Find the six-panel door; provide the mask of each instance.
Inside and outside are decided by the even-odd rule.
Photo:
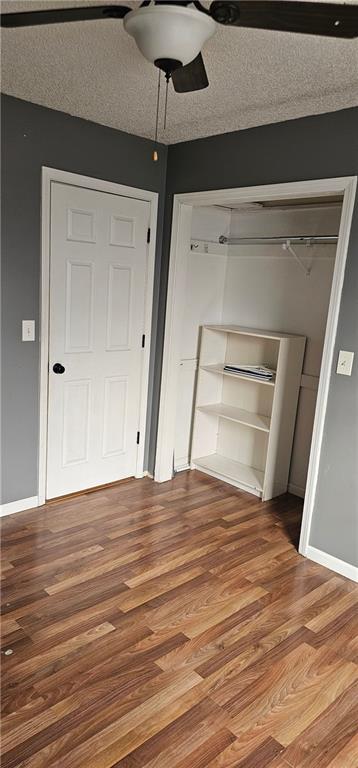
[[[147,202],[54,182],[51,188],[49,386],[47,478],[47,499],[129,477],[135,473],[139,419],[141,377],[143,352],[142,347],[147,269],[147,235],[151,205]],[[52,367],[58,363],[65,369],[63,373],[55,373]]]

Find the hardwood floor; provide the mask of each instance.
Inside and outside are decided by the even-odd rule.
[[[299,556],[296,550],[302,503],[290,494],[266,503],[197,472],[187,472],[160,486],[145,478],[3,518],[2,734],[3,768],[309,768],[353,768],[358,766],[358,586],[326,569]]]

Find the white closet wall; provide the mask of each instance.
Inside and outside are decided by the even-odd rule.
[[[227,268],[223,304],[222,322],[304,335],[307,340],[289,479],[290,490],[303,496],[305,488],[320,368],[336,249],[335,245],[298,246],[296,250],[308,266],[312,265],[311,274],[307,277],[296,260],[279,245],[229,245],[228,250]],[[231,237],[318,234],[338,234],[340,215],[340,205],[307,211],[260,210],[256,213],[233,212],[231,222]]]
[[[195,385],[197,374],[200,326],[209,323],[221,323],[222,317],[226,272],[227,247],[223,246],[208,248],[218,253],[205,253],[204,243],[197,243],[198,247],[189,253],[186,283],[186,299],[181,344],[181,357],[179,375],[179,395],[177,405],[177,417],[176,440],[174,454],[174,469],[186,468],[189,464]],[[218,241],[220,235],[229,233],[231,215],[230,210],[203,207],[194,209],[192,223],[192,240]]]

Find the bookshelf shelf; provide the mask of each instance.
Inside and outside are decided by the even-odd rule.
[[[265,432],[269,432],[270,426],[270,418],[261,414],[257,414],[235,406],[228,405],[225,403],[217,403],[200,406],[198,406],[198,409],[204,412],[242,424]]]
[[[215,365],[200,366],[205,370],[209,372],[216,373],[226,376],[242,379],[247,381],[256,383],[262,385],[270,386],[274,386],[275,382],[275,377],[271,380],[266,380],[252,377],[244,374],[225,371],[223,365],[217,364],[213,364]]]
[[[251,492],[261,495],[263,489],[264,473],[256,468],[250,467],[239,462],[217,454],[201,457],[196,460],[197,467],[203,471],[218,477],[226,481],[230,480],[231,482],[239,487],[244,487]]]

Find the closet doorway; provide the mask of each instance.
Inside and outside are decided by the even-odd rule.
[[[287,490],[305,499],[299,552],[306,555],[317,480],[329,385],[356,185],[356,177],[179,195],[174,198],[173,221],[155,479],[160,482],[170,479],[174,472],[195,466],[191,452],[202,325],[232,325],[306,337],[306,346],[300,383]]]

